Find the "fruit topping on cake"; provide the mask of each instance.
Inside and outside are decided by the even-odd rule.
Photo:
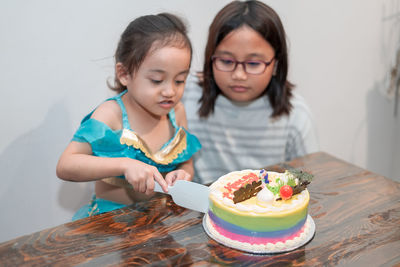
[[[239,179],[232,183],[228,183],[225,187],[224,197],[232,199],[235,204],[252,198],[257,196],[257,203],[262,206],[264,206],[274,201],[287,200],[291,199],[293,195],[298,194],[303,191],[312,180],[313,176],[300,170],[292,169],[294,170],[286,170],[283,175],[274,175],[272,174],[268,175],[268,172],[261,169],[258,176],[253,173],[245,175]]]

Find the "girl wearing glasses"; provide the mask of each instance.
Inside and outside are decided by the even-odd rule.
[[[202,183],[210,183],[227,172],[244,169],[256,169],[292,159],[318,150],[315,132],[310,111],[301,97],[293,93],[294,86],[287,80],[288,66],[288,55],[284,29],[277,13],[264,3],[257,1],[234,1],[224,7],[215,17],[209,29],[209,34],[206,46],[204,68],[198,80],[190,79],[187,83],[183,100],[186,108],[189,129],[201,140],[202,150],[194,157],[195,171],[195,181]]]

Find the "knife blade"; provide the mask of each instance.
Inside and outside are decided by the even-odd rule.
[[[209,195],[209,187],[201,184],[184,180],[177,180],[173,186],[168,186],[168,193],[176,204],[183,207],[204,213],[206,213],[208,209],[209,203],[208,197]],[[165,193],[160,186],[156,181],[154,191],[156,192]]]

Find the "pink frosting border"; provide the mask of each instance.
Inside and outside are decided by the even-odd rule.
[[[295,238],[300,236],[303,232],[305,228],[305,224],[299,231],[289,236],[281,238],[272,238],[258,237],[260,238],[254,237],[250,237],[230,232],[218,226],[213,222],[210,219],[210,222],[216,231],[222,235],[232,240],[251,244],[258,244],[256,245],[270,243],[275,244],[278,242],[286,242],[287,240],[291,240]]]

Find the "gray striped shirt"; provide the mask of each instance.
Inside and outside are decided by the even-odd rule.
[[[295,94],[291,100],[293,108],[289,116],[282,116],[277,119],[271,119],[272,108],[266,95],[252,102],[246,103],[232,102],[221,94],[217,98],[214,111],[207,119],[200,119],[197,114],[199,106],[198,101],[201,96],[202,91],[201,87],[197,85],[196,80],[190,77],[187,82],[184,95],[182,99],[186,109],[189,131],[198,137],[202,145],[202,149],[194,157],[195,176],[194,181],[201,183],[210,183],[227,173],[233,171],[247,169],[259,169],[263,167],[295,158],[318,150],[317,139],[311,114],[302,97]]]

